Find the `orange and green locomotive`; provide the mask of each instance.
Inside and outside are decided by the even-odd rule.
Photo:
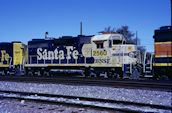
[[[157,76],[167,75],[168,77],[168,78],[172,79],[172,74],[171,76],[172,72],[172,31],[171,26],[162,26],[164,27],[159,27],[161,28],[157,30],[156,29],[153,37],[155,42],[154,44],[155,46],[155,56],[153,65],[154,71],[154,75]]]

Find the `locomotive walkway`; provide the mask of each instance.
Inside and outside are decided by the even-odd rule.
[[[30,77],[12,76],[0,76],[0,81],[8,81],[21,82],[38,83],[51,83],[60,84],[77,85],[82,85],[99,86],[111,87],[122,88],[133,88],[142,89],[166,91],[171,92],[172,90],[172,81],[166,81],[148,80],[115,80],[111,79],[97,78],[92,78],[74,77]]]
[[[139,103],[123,101],[110,100],[106,99],[90,98],[84,97],[68,96],[60,95],[56,95],[40,93],[21,92],[13,91],[8,91],[0,90],[0,97],[3,98],[7,98],[16,99],[33,101],[44,102],[52,104],[60,104],[76,106],[83,107],[88,107],[105,110],[110,110],[114,111],[127,112],[135,113],[140,112],[156,112],[160,110],[166,111],[170,111],[172,108],[171,106],[156,105],[150,104]]]

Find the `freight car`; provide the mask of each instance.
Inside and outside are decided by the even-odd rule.
[[[165,26],[161,27],[159,28],[161,29],[155,30],[153,38],[154,38],[155,52],[155,56],[153,65],[154,75],[157,77],[164,75],[167,75],[169,79],[172,79],[172,30],[171,26]]]
[[[27,75],[35,75],[39,76],[44,75],[50,75],[61,72],[66,72],[64,73],[72,72],[76,72],[80,73],[84,76],[94,76],[115,77],[119,76],[122,77],[126,77],[130,76],[133,72],[133,66],[137,64],[136,51],[136,45],[132,44],[125,44],[126,41],[122,34],[112,33],[110,34],[103,34],[92,36],[86,36],[80,35],[76,37],[69,37],[69,36],[57,38],[36,39],[32,39],[32,40],[28,42],[28,59],[25,66],[25,71]]]
[[[27,49],[26,45],[20,42],[1,42],[0,45],[0,74],[3,75],[10,75],[8,74],[12,75],[21,74],[24,72],[25,61],[27,57]]]

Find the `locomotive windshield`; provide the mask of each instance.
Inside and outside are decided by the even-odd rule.
[[[120,44],[122,44],[122,41],[120,40],[113,40],[113,45]]]

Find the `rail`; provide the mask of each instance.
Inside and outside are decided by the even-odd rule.
[[[8,91],[0,90],[0,95],[2,98],[19,99],[30,100],[32,101],[45,102],[53,104],[62,104],[86,107],[96,108],[104,110],[109,110],[125,112],[137,113],[140,112],[156,112],[158,111],[169,112],[172,108],[171,106],[158,105],[150,104],[140,103],[125,101],[112,100],[96,98],[84,97],[74,96],[58,95],[52,94],[38,93],[24,92],[12,91]]]
[[[24,77],[10,76],[0,76],[0,81],[8,81],[25,82],[47,83],[53,83],[57,84],[61,83],[63,84],[84,85],[93,85],[98,86],[115,87],[119,87],[136,88],[147,89],[165,91],[172,91],[171,85],[172,85],[171,81],[165,81],[149,80],[145,81],[137,80],[122,80],[118,79],[118,80],[107,79],[95,78],[71,77],[30,77],[22,76]]]

